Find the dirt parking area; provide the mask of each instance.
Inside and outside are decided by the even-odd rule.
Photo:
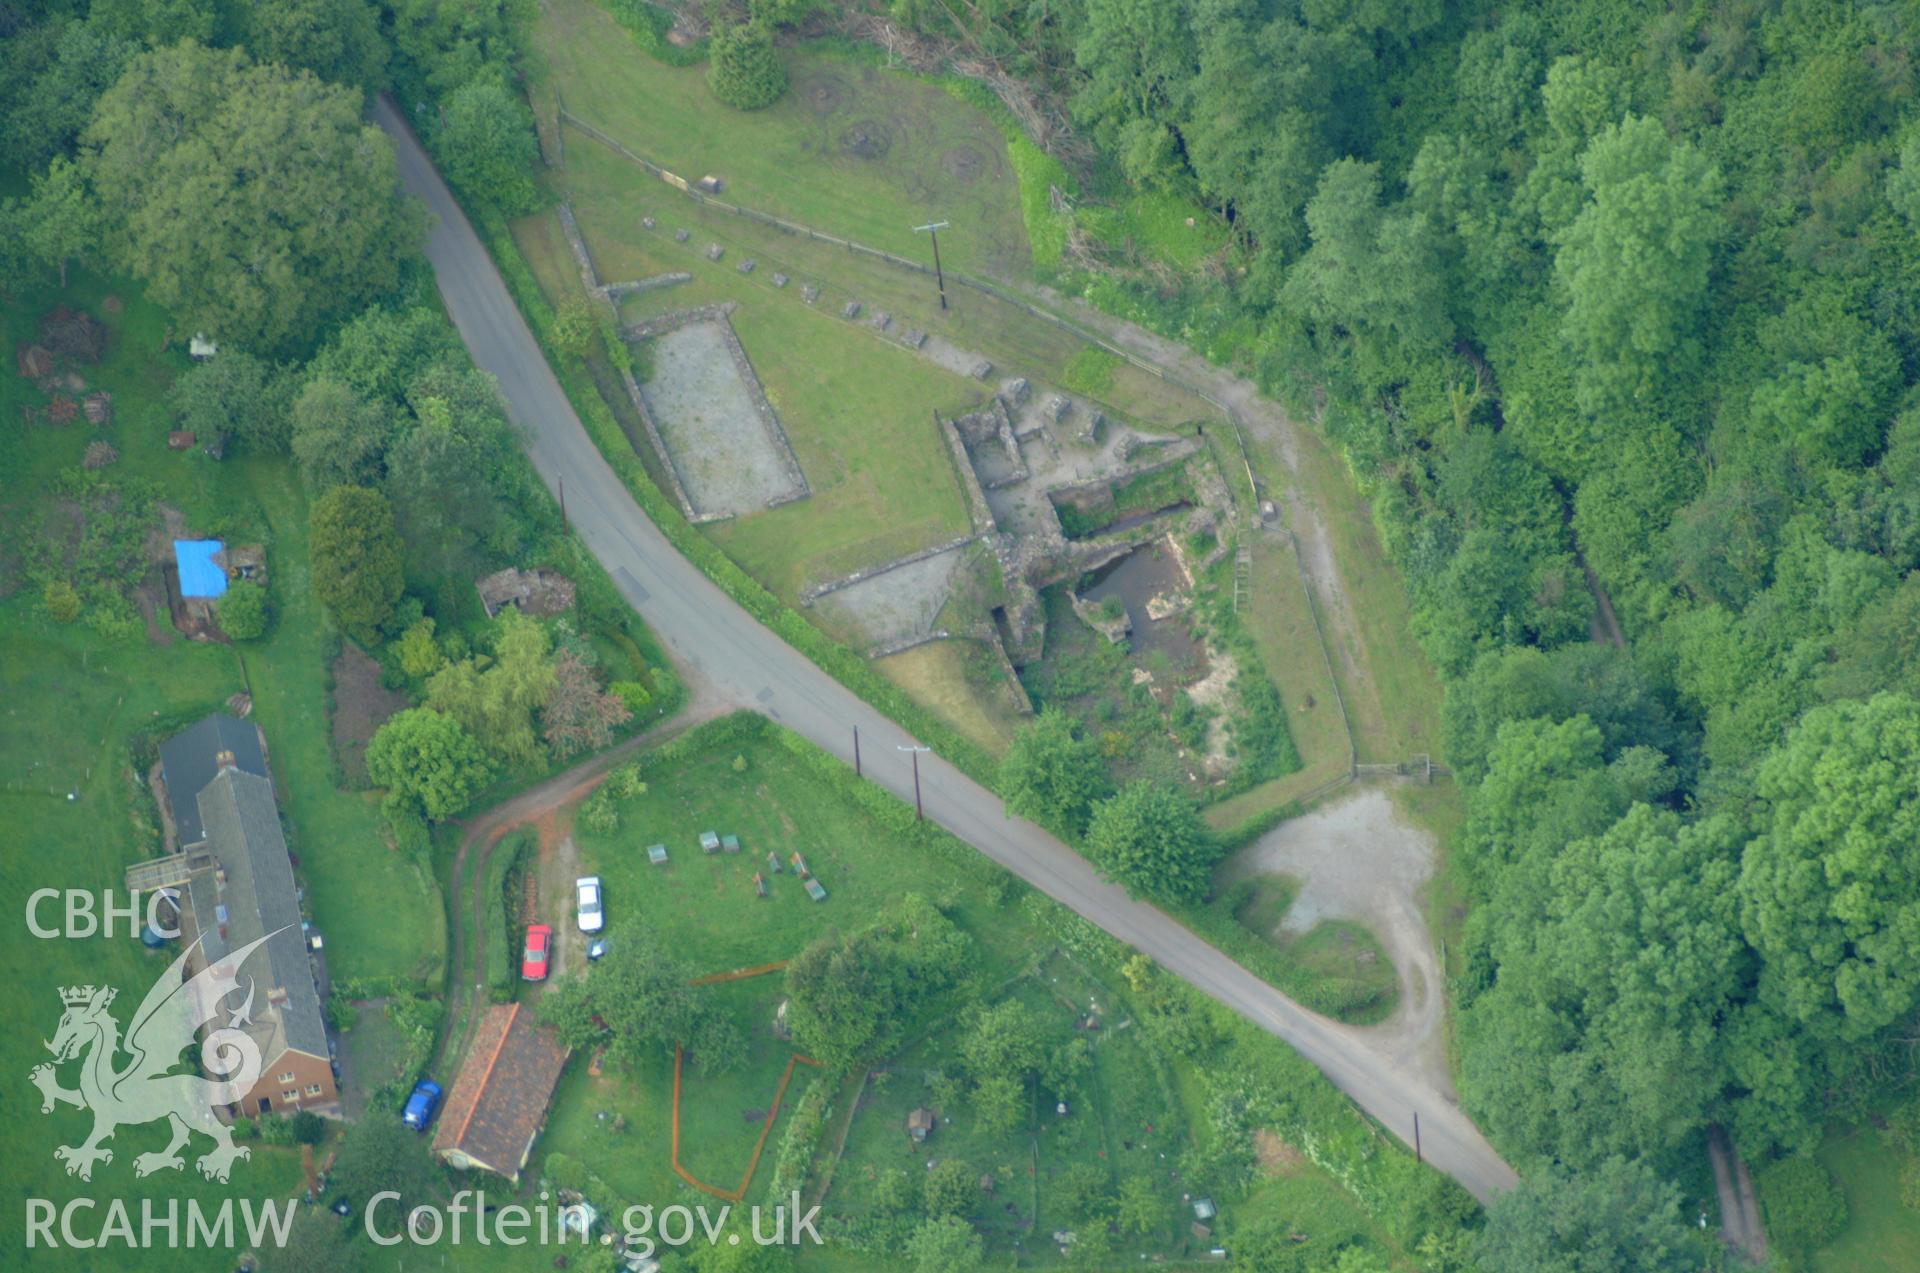
[[[1444,1054],[1442,977],[1435,947],[1418,895],[1435,870],[1437,844],[1431,833],[1403,817],[1381,784],[1352,789],[1272,830],[1231,858],[1224,871],[1226,884],[1261,874],[1288,874],[1300,880],[1300,888],[1280,927],[1283,934],[1303,934],[1326,918],[1360,922],[1378,938],[1398,973],[1402,991],[1399,1007],[1387,1021],[1367,1032],[1378,1034],[1392,1057],[1415,1064],[1440,1091],[1452,1092]]]
[[[574,908],[574,883],[580,873],[579,854],[570,830],[574,806],[564,810],[564,815],[550,814],[539,821],[536,921],[550,924],[554,930],[554,944],[548,982],[586,966],[585,956],[586,936],[579,931]]]
[[[656,421],[674,469],[695,511],[702,516],[732,516],[750,513],[807,493],[804,483],[798,483],[758,406],[758,388],[746,379],[754,373],[734,356],[720,320],[691,322],[651,338],[652,373],[641,389],[648,409]]]

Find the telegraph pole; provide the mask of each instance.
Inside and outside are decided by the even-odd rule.
[[[916,811],[916,820],[924,820],[924,815],[918,766],[918,754],[931,751],[931,747],[916,745],[914,746],[899,746],[898,750],[912,754],[913,771]]]
[[[916,227],[914,233],[924,232],[929,234],[932,244],[932,251],[936,272],[936,277],[941,307],[944,312],[948,307],[944,285],[944,278],[939,255],[937,233],[940,228],[948,228],[950,222],[942,221]]]
[[[853,737],[854,757],[856,765],[856,777],[863,777],[859,733],[857,724],[853,728]]]

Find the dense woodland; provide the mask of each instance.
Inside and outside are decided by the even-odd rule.
[[[1459,863],[1473,897],[1470,974],[1456,988],[1466,1102],[1505,1151],[1589,1171],[1617,1154],[1679,1172],[1715,1120],[1759,1157],[1807,1148],[1830,1116],[1876,1109],[1911,1081],[1920,968],[1920,327],[1920,114],[1913,102],[1920,7],[1901,3],[1262,4],[1241,0],[1096,0],[968,7],[974,44],[1051,92],[1100,151],[1092,193],[1161,189],[1215,209],[1238,240],[1214,267],[1174,281],[1135,270],[1136,313],[1246,364],[1346,454],[1415,597],[1419,640],[1448,683],[1446,754],[1473,788]],[[909,2],[895,11],[932,33],[946,7]]]
[[[1490,1222],[1482,1268],[1541,1268],[1542,1233],[1582,1250],[1635,1250],[1640,1267],[1665,1267],[1646,1215],[1679,1224],[1659,1180],[1694,1170],[1706,1126],[1720,1122],[1757,1161],[1805,1153],[1830,1117],[1858,1118],[1907,1100],[1920,1024],[1920,180],[1919,4],[1794,0],[1661,4],[1133,0],[896,2],[896,20],[971,45],[1060,105],[1084,141],[1086,198],[1146,189],[1190,201],[1232,229],[1227,251],[1179,277],[1116,244],[1082,244],[1060,276],[1249,369],[1342,449],[1414,597],[1420,643],[1448,683],[1445,752],[1471,793],[1455,863],[1471,898],[1469,972],[1454,988],[1466,1105],[1530,1181]],[[428,701],[372,762],[408,811],[442,817],[498,766],[525,759],[561,653],[509,631],[485,661],[431,640],[432,582],[541,533],[499,412],[434,312],[388,149],[362,117],[365,90],[394,87],[470,203],[492,213],[535,205],[530,120],[513,84],[517,10],[503,0],[301,0],[255,5],[204,0],[0,2],[0,162],[17,177],[0,209],[0,280],[94,264],[137,277],[187,332],[216,321],[233,352],[180,380],[177,417],[222,422],[239,446],[289,452],[316,496],[316,583],[347,632],[392,644]],[[761,25],[718,41],[714,73],[747,100],[781,89],[771,38]],[[1079,832],[1100,793],[1069,772],[1033,777],[1033,810]],[[1117,874],[1156,809],[1092,835]],[[1612,1200],[1567,1229],[1580,1196]],[[353,551],[320,560],[334,529]],[[429,491],[475,492],[452,508]]]

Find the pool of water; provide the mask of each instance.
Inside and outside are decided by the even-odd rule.
[[[1156,622],[1147,615],[1147,602],[1158,594],[1188,592],[1187,581],[1166,539],[1150,541],[1092,573],[1090,584],[1080,594],[1096,604],[1117,597],[1133,622],[1129,646],[1140,660],[1156,651],[1164,653],[1181,682],[1204,676],[1208,666],[1205,644],[1193,634],[1187,615],[1182,612]]]

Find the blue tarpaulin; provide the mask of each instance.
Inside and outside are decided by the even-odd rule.
[[[214,560],[215,555],[223,551],[222,541],[200,540],[176,540],[174,543],[181,595],[186,598],[218,598],[227,590],[228,582],[226,574]]]

